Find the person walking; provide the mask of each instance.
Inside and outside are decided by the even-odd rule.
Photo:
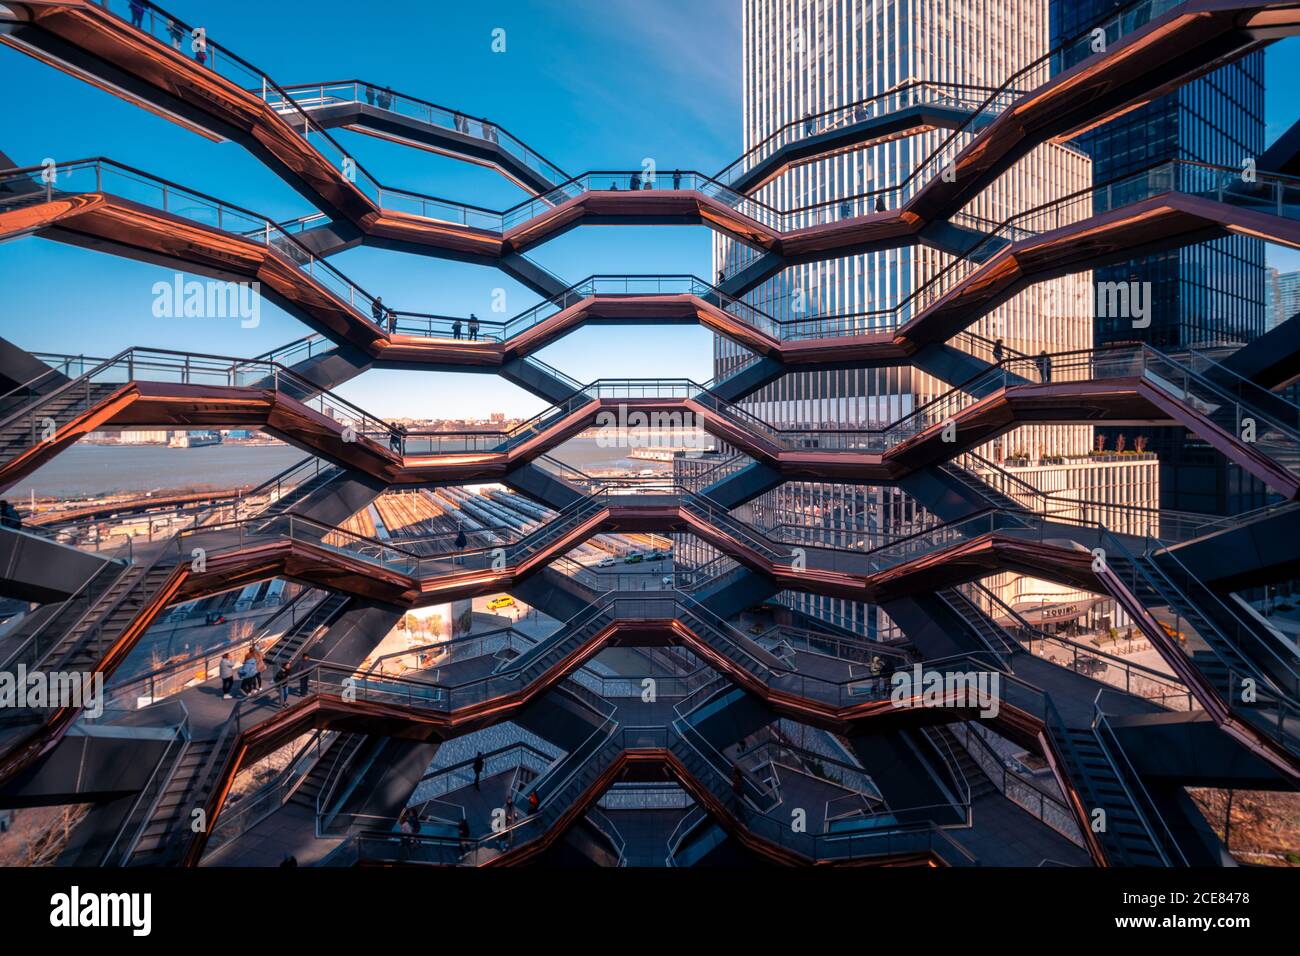
[[[257,670],[256,661],[250,651],[242,663],[239,671],[241,692],[244,697],[250,697],[253,691],[257,676]]]
[[[513,799],[513,794],[507,798],[505,809],[505,820],[501,839],[499,842],[500,849],[504,850],[509,848],[513,842],[513,828],[516,818],[516,812]]]
[[[265,656],[258,643],[252,644],[252,653],[256,668],[255,679],[255,689],[260,692],[263,688],[263,674],[267,667]]]
[[[458,528],[456,537],[454,542],[457,550],[464,550],[467,545],[467,537],[463,525],[459,525]]]
[[[378,296],[372,302],[372,318],[376,325],[381,325],[385,314],[385,309],[382,300],[382,296]]]
[[[1004,357],[1003,341],[1000,337],[994,342],[992,353],[995,364],[1001,364]]]
[[[480,783],[485,764],[484,756],[482,751],[478,751],[473,761],[474,781],[474,786],[476,790],[480,790]]]
[[[221,690],[223,699],[232,699],[231,691],[233,687],[236,669],[230,654],[226,652],[222,656],[219,663],[219,673],[221,680]]]
[[[280,706],[283,707],[287,706],[290,691],[289,680],[291,675],[292,667],[291,661],[287,660],[280,665],[276,673],[275,678],[280,690]]]
[[[733,762],[731,769],[731,787],[738,809],[742,805],[744,794],[744,781],[742,771],[738,764]]]
[[[479,329],[479,321],[475,314],[471,313],[468,323],[469,340],[473,341],[477,340]]]
[[[452,322],[452,328],[453,338],[457,340],[461,339],[462,333],[462,325],[461,320],[458,318]]]
[[[1045,349],[1040,352],[1038,360],[1042,382],[1047,383],[1051,382],[1052,366],[1051,358]]]
[[[395,423],[390,433],[389,438],[390,451],[397,455],[401,455],[403,451],[404,441],[407,432],[405,427],[399,423]]]
[[[132,25],[138,29],[142,28],[142,22],[145,9],[144,5],[136,0],[132,0],[129,4]]]
[[[407,847],[412,847],[416,844],[412,837],[418,830],[418,815],[414,808],[407,806],[398,815],[398,829],[403,835],[401,843]]]
[[[375,91],[373,87],[367,84],[365,87],[365,97],[369,105],[375,105]]]
[[[463,855],[469,852],[470,844],[470,830],[467,818],[462,817],[457,826],[460,844],[460,852]]]

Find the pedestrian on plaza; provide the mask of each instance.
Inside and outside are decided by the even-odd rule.
[[[232,699],[231,691],[233,687],[236,669],[229,652],[222,654],[219,664],[219,674],[221,679],[223,699]]]
[[[257,676],[257,668],[256,661],[251,652],[246,655],[239,672],[240,680],[240,690],[244,697],[249,697],[253,692]]]
[[[281,664],[276,673],[275,678],[280,690],[280,705],[283,707],[287,705],[290,690],[289,685],[289,679],[291,675],[292,667],[291,661],[287,660]]]
[[[460,850],[463,855],[469,851],[470,837],[470,830],[467,818],[462,817],[458,824],[458,832],[460,843]]]
[[[255,662],[256,670],[256,675],[255,686],[257,691],[261,691],[263,687],[263,674],[267,667],[265,657],[263,652],[258,644],[254,643],[251,650]]]
[[[480,790],[480,783],[485,764],[484,756],[482,751],[478,751],[473,761],[474,779],[474,785],[476,790]]]

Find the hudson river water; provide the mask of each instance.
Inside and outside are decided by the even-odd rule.
[[[7,497],[19,500],[27,498],[33,490],[37,496],[76,497],[135,492],[221,489],[256,485],[306,458],[306,453],[289,445],[247,445],[234,443],[193,448],[174,448],[152,445],[107,445],[75,444],[62,451],[54,459],[9,490]],[[601,447],[594,437],[580,437],[569,440],[557,452],[556,457],[578,468],[625,468],[635,470],[666,467],[657,463],[625,458],[626,449]]]

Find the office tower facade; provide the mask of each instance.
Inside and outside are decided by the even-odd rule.
[[[825,111],[900,90],[975,105],[1015,73],[1048,52],[1048,0],[745,0],[743,7],[743,70],[744,146],[747,151],[784,126]],[[926,246],[915,246],[789,268],[746,296],[746,302],[795,327],[835,334],[890,329],[910,317],[916,295],[938,279],[953,257]],[[774,425],[809,427],[884,427],[951,388],[914,367],[791,373],[749,398],[747,408]],[[752,520],[767,526],[805,526],[822,541],[843,546],[865,539],[868,548],[928,526],[936,520],[896,488],[791,482],[753,503]],[[820,205],[900,186],[950,135],[946,130],[929,130],[793,168],[759,190],[759,199],[784,210],[805,209],[811,223]],[[1026,355],[1091,347],[1092,274],[1078,273],[1033,286],[981,318],[970,331]],[[964,212],[990,225],[1090,186],[1093,165],[1085,153],[1066,145],[1049,143],[1036,148],[975,199]],[[1084,426],[1030,426],[1017,429],[976,452],[1011,469],[1093,461],[1093,428]],[[839,600],[788,594],[787,603],[868,635],[883,637],[890,626],[878,609]],[[715,241],[715,269],[728,273],[745,265],[755,252],[727,238]],[[721,376],[745,361],[748,353],[721,337],[715,343],[715,372]],[[1149,504],[1150,478],[1115,481]],[[1020,78],[1029,87],[1047,78],[1046,65]],[[1081,206],[1067,214],[1082,219],[1089,211]],[[1130,461],[1116,461],[1103,467],[1123,470]]]
[[[1267,295],[1267,327],[1272,328],[1300,313],[1300,271],[1281,272],[1275,268],[1269,268],[1266,291]]]
[[[1095,324],[1096,343],[1140,339],[1164,351],[1197,347],[1236,346],[1252,341],[1268,329],[1264,241],[1244,236],[1231,236],[1095,270],[1096,281],[1151,283],[1151,327],[1135,331],[1129,319],[1097,316]],[[1165,161],[1182,160],[1236,167],[1264,152],[1264,53],[1255,52],[1081,135],[1073,142],[1092,157],[1095,183],[1114,182]],[[1204,443],[1176,430],[1149,430],[1144,434],[1161,460],[1162,507],[1180,510],[1235,515],[1265,502],[1267,489]],[[1079,35],[1121,5],[1112,0],[1050,0],[1053,45]]]
[[[1077,137],[1073,142],[1092,157],[1094,180],[1100,184],[1134,174],[1166,160],[1186,160],[1238,168],[1264,151],[1264,54],[1258,51]],[[1243,236],[1233,236],[1096,270],[1096,281],[1117,280],[1151,281],[1154,297],[1151,328],[1142,331],[1142,338],[1162,350],[1249,342],[1265,331],[1264,241]],[[1051,0],[1051,24],[1053,45],[1082,34],[1120,5],[1112,0]],[[1136,337],[1127,319],[1097,318],[1097,341],[1130,340]]]

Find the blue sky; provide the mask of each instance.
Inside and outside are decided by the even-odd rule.
[[[741,145],[740,0],[674,0],[649,5],[638,0],[582,0],[453,4],[399,0],[382,5],[328,0],[310,4],[171,0],[167,7],[284,84],[360,78],[498,122],[572,174],[590,168],[635,168],[648,156],[662,167],[716,171],[736,157]],[[0,244],[0,267],[8,306],[0,320],[0,334],[31,350],[110,355],[130,344],[251,357],[307,332],[297,320],[265,303],[259,328],[242,330],[235,321],[153,318],[152,283],[173,276],[169,270],[37,239]],[[2,149],[21,165],[101,154],[278,219],[310,212],[306,202],[234,143],[215,144],[9,49],[0,47],[0,77],[21,95],[8,97]],[[506,288],[509,315],[533,305],[537,297],[496,270],[362,247],[334,258],[339,269],[398,309],[488,316],[492,289]],[[597,328],[580,331],[545,350],[541,357],[584,382],[602,376],[687,376],[703,381],[711,376],[711,336],[696,327]],[[569,281],[594,273],[710,272],[710,235],[704,227],[583,227],[529,254]],[[530,415],[542,402],[494,376],[371,371],[339,391],[378,415],[454,417],[491,410]],[[492,171],[342,131],[344,146],[384,183],[501,209],[524,197],[520,190]],[[1269,140],[1298,118],[1279,93],[1300,86],[1300,41],[1288,39],[1268,50]],[[492,30],[506,29],[506,53],[490,51]],[[1300,269],[1300,255],[1279,264]]]

